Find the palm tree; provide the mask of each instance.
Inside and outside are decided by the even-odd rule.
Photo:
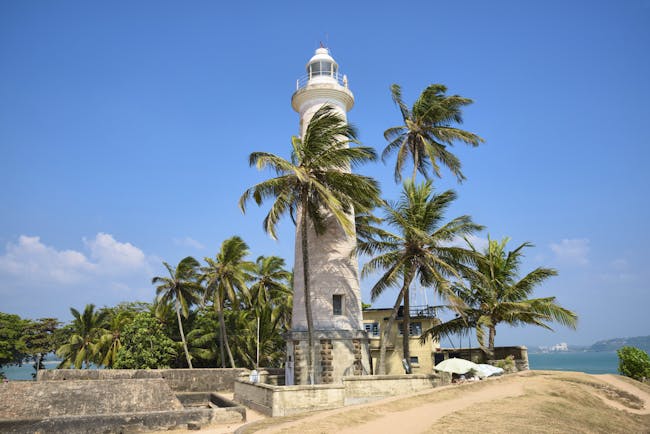
[[[433,193],[430,181],[416,186],[412,180],[404,182],[404,190],[398,203],[387,203],[384,207],[386,224],[398,231],[392,233],[385,231],[380,238],[365,240],[359,244],[359,251],[370,256],[377,255],[364,265],[363,270],[364,277],[382,269],[383,273],[371,290],[371,297],[373,301],[389,287],[401,286],[386,327],[382,333],[378,374],[385,374],[385,356],[389,335],[403,300],[403,339],[404,359],[409,362],[410,286],[416,277],[424,287],[431,286],[444,298],[452,298],[450,278],[460,278],[462,269],[473,261],[472,251],[449,244],[457,237],[471,234],[483,227],[474,223],[469,216],[460,216],[446,223],[443,222],[445,211],[456,198],[456,194],[450,190],[438,195]]]
[[[73,308],[69,308],[73,318],[71,325],[71,335],[68,342],[57,349],[57,354],[63,359],[59,366],[61,368],[68,368],[72,366],[77,369],[88,368],[91,362],[95,362],[98,351],[98,342],[101,335],[105,332],[104,325],[106,320],[107,312],[103,310],[95,311],[95,304],[89,304],[85,306],[83,313]]]
[[[471,104],[473,100],[456,95],[446,96],[447,88],[441,84],[433,84],[427,87],[421,94],[410,110],[403,101],[401,87],[395,83],[391,87],[392,99],[400,109],[404,124],[387,129],[384,133],[385,138],[389,142],[382,154],[382,161],[397,151],[397,158],[394,175],[397,182],[401,181],[401,174],[405,160],[410,156],[413,163],[412,179],[415,180],[416,173],[420,172],[426,179],[430,179],[428,171],[432,171],[435,176],[440,177],[440,165],[447,167],[456,177],[459,182],[465,179],[462,173],[460,160],[446,148],[453,145],[455,141],[460,141],[475,147],[485,141],[476,134],[451,126],[455,123],[462,124],[462,107]]]
[[[108,368],[112,368],[115,363],[119,349],[122,347],[122,332],[125,326],[132,321],[135,311],[123,309],[106,310],[108,317],[105,324],[103,332],[99,338],[97,347],[98,353],[98,363]]]
[[[460,317],[438,325],[424,333],[437,336],[461,333],[472,328],[476,330],[477,339],[482,348],[490,355],[494,355],[494,341],[496,333],[496,326],[500,323],[505,323],[513,326],[534,325],[552,330],[548,323],[555,322],[574,329],[577,324],[577,314],[560,306],[554,297],[530,298],[534,288],[549,278],[557,275],[557,271],[549,268],[538,267],[520,279],[519,270],[523,256],[522,250],[533,245],[526,242],[511,251],[506,252],[506,245],[510,239],[506,237],[500,242],[488,238],[488,246],[481,253],[468,241],[469,246],[478,258],[475,270],[467,270],[464,276],[470,287],[459,285],[454,288],[455,292],[466,304]],[[484,344],[487,329],[488,343]]]
[[[309,349],[307,359],[309,381],[313,382],[315,351],[313,340],[313,325],[311,305],[308,226],[312,226],[317,236],[324,234],[328,227],[326,221],[332,221],[343,229],[348,236],[355,236],[352,215],[372,209],[379,200],[379,190],[377,182],[371,178],[351,173],[350,169],[366,162],[376,160],[376,154],[372,148],[363,146],[350,147],[350,143],[357,143],[355,129],[350,125],[328,104],[318,109],[310,121],[302,138],[292,136],[292,151],[291,162],[270,153],[255,152],[250,155],[250,165],[262,169],[268,167],[275,171],[278,176],[260,183],[245,191],[240,199],[240,207],[245,213],[245,205],[251,198],[260,206],[265,199],[273,199],[273,205],[264,220],[264,229],[275,239],[277,223],[282,216],[289,212],[292,217],[297,216],[297,234],[300,234],[303,272],[304,297]]]
[[[200,285],[197,281],[197,269],[200,265],[195,258],[188,256],[180,261],[176,268],[171,266],[165,262],[162,263],[168,271],[170,277],[157,276],[152,279],[152,284],[157,284],[156,290],[158,306],[163,306],[167,304],[173,304],[176,312],[179,330],[188,366],[191,370],[193,368],[190,355],[188,350],[182,323],[181,315],[186,318],[189,316],[189,307],[198,300],[198,293],[201,289]]]
[[[249,290],[250,297],[246,300],[246,309],[250,314],[251,320],[255,322],[255,339],[251,340],[255,343],[254,351],[258,357],[254,358],[256,369],[260,359],[264,367],[278,361],[282,343],[281,334],[289,328],[292,304],[292,292],[289,285],[292,278],[292,273],[286,270],[284,259],[276,256],[259,256],[256,261],[254,270],[252,274],[253,282]]]
[[[220,331],[220,346],[222,365],[225,369],[224,347],[227,351],[231,367],[236,367],[230,346],[229,346],[223,312],[226,301],[229,301],[232,307],[237,307],[238,294],[247,294],[248,290],[246,284],[253,269],[253,263],[243,260],[249,253],[247,244],[238,236],[233,236],[222,243],[220,250],[215,259],[204,258],[208,266],[202,268],[203,277],[206,282],[205,299],[212,299],[215,309],[219,315]]]

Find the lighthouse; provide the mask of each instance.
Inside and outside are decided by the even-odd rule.
[[[337,383],[345,376],[370,374],[368,337],[363,329],[357,258],[353,253],[356,245],[356,236],[347,234],[334,217],[327,219],[327,228],[324,234],[317,234],[308,222],[297,221],[295,251],[293,308],[291,329],[287,334],[286,384],[308,384],[313,380],[308,377],[308,354],[309,350],[303,274],[301,225],[308,223],[308,232],[310,289],[314,345],[314,383]],[[317,110],[326,104],[334,108],[341,118],[347,122],[347,112],[354,106],[354,97],[348,86],[348,78],[339,71],[339,67],[327,48],[321,47],[307,63],[305,76],[297,80],[291,102],[294,110],[299,113],[299,134],[304,136],[308,123]],[[354,215],[348,217],[353,221]]]

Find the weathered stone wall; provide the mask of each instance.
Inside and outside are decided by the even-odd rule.
[[[130,432],[160,430],[191,424],[197,426],[214,423],[229,423],[245,420],[245,408],[236,405],[213,393],[173,391],[169,384],[182,381],[184,375],[170,375],[162,379],[162,373],[153,371],[91,371],[71,370],[67,372],[55,371],[40,376],[40,382],[12,382],[0,384],[0,433],[95,433]],[[189,384],[188,388],[199,388],[197,381],[201,376],[193,375],[194,382]],[[220,384],[213,379],[209,379],[205,388]],[[176,395],[182,395],[183,399],[191,408],[184,407]],[[50,375],[58,380],[42,380]],[[143,377],[157,376],[157,378],[125,378],[124,377]],[[233,376],[237,372],[230,372],[224,379]]]
[[[239,376],[248,374],[249,370],[241,368],[229,368],[225,369],[211,368],[207,369],[163,369],[141,370],[104,369],[100,370],[74,369],[40,370],[37,381],[89,380],[106,380],[129,379],[158,378],[164,379],[173,391],[190,392],[232,391],[234,382]]]
[[[330,409],[341,407],[345,404],[345,387],[341,384],[318,385],[308,386],[276,386],[258,383],[254,384],[247,381],[237,381],[235,385],[234,400],[268,416],[284,416],[312,411]]]
[[[242,380],[235,383],[234,400],[268,416],[284,416],[320,410],[335,408],[388,396],[393,396],[411,393],[424,390],[430,390],[441,385],[451,383],[451,376],[447,374],[430,374],[428,375],[396,375],[374,376],[354,376],[344,377],[341,383],[309,386],[288,386],[280,387],[267,384],[257,383]]]
[[[451,383],[451,375],[443,372],[442,375],[434,374],[422,375],[424,374],[402,375],[382,375],[355,377],[347,377],[343,379],[343,384],[345,388],[345,396],[347,404],[380,397],[401,395],[430,389]]]
[[[72,415],[89,415],[176,410],[182,410],[183,406],[163,378],[156,379],[136,379],[93,382],[80,380],[25,382],[16,381],[0,384],[0,419],[36,418]]]

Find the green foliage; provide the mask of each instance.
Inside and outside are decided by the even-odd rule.
[[[20,339],[23,329],[28,322],[17,315],[4,313],[0,312],[0,367],[7,364],[18,364],[22,362],[26,355],[23,344]]]
[[[42,318],[35,321],[29,321],[23,330],[21,339],[26,355],[34,361],[34,368],[36,372],[32,375],[35,379],[38,371],[45,368],[43,363],[47,354],[56,350],[63,343],[59,338],[60,336],[57,331],[60,324],[58,320],[54,318]]]
[[[494,364],[495,367],[502,368],[507,373],[511,373],[516,371],[516,367],[515,363],[514,356],[510,355],[505,358],[506,359],[497,360]]]
[[[460,160],[448,149],[458,141],[463,142],[474,147],[478,146],[484,140],[475,134],[452,126],[462,123],[462,108],[472,103],[471,99],[461,97],[457,95],[446,96],[447,88],[441,84],[432,84],[423,91],[410,109],[403,101],[400,85],[392,84],[391,91],[393,100],[399,108],[403,119],[403,125],[390,128],[384,132],[385,139],[389,142],[382,154],[383,161],[392,153],[397,153],[397,157],[394,174],[395,180],[399,182],[405,161],[410,158],[413,164],[413,182],[418,171],[427,179],[431,178],[428,172],[433,172],[434,176],[441,177],[440,166],[445,166],[456,176],[459,183],[465,179],[461,169]]]
[[[120,369],[148,369],[167,368],[176,356],[176,344],[163,333],[162,326],[150,312],[139,312],[123,330],[121,346],[117,353],[114,367]]]
[[[650,377],[650,358],[646,352],[638,348],[627,346],[618,350],[617,352],[619,359],[619,372],[623,375],[639,381],[647,381]]]
[[[513,326],[532,325],[552,330],[549,324],[555,322],[568,327],[575,328],[577,323],[577,315],[559,304],[554,297],[530,298],[536,287],[557,273],[554,269],[538,267],[520,279],[519,270],[523,255],[522,250],[526,247],[530,247],[531,243],[524,243],[511,251],[506,251],[507,237],[500,241],[492,240],[488,238],[488,246],[481,253],[468,241],[474,257],[474,267],[463,269],[463,280],[452,288],[456,297],[456,303],[451,307],[461,315],[456,318],[437,325],[426,331],[425,335],[432,335],[437,338],[442,335],[465,334],[474,328],[480,346],[491,354],[494,350],[497,324],[505,323]]]
[[[105,332],[104,328],[108,313],[104,310],[95,311],[95,304],[87,304],[82,313],[72,307],[70,310],[73,316],[73,320],[70,326],[71,334],[67,342],[60,346],[57,350],[57,355],[64,359],[58,367],[65,368],[69,368],[73,367],[79,369],[83,367],[88,368],[92,362],[97,362],[98,348],[98,342],[101,335]]]

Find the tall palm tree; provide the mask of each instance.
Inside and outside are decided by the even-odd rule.
[[[353,216],[355,211],[362,212],[372,209],[379,200],[379,188],[377,182],[371,178],[351,173],[350,169],[377,158],[375,152],[371,147],[359,146],[350,147],[350,143],[357,143],[355,128],[350,125],[328,104],[318,109],[308,124],[303,137],[292,137],[292,150],[291,161],[269,153],[255,152],[250,155],[249,164],[260,169],[271,168],[278,176],[260,183],[246,190],[240,199],[240,207],[244,213],[248,201],[252,199],[260,206],[265,199],[273,199],[273,205],[264,220],[264,229],[275,239],[277,222],[287,213],[298,218],[296,223],[301,239],[303,273],[304,297],[309,349],[307,359],[309,381],[313,382],[315,351],[313,340],[313,323],[311,305],[308,226],[312,226],[317,235],[322,235],[327,229],[326,220],[341,226],[347,235],[354,236]]]
[[[387,129],[384,133],[385,138],[389,142],[382,154],[382,161],[397,151],[397,157],[394,175],[397,182],[401,180],[401,174],[405,161],[410,157],[413,164],[412,180],[415,180],[416,173],[420,172],[426,179],[430,179],[429,170],[436,176],[441,178],[440,165],[447,167],[456,177],[459,182],[465,179],[461,169],[461,164],[459,159],[446,148],[458,140],[475,147],[485,140],[475,134],[452,126],[462,123],[462,107],[471,104],[473,100],[456,95],[446,96],[447,88],[441,84],[432,84],[423,91],[410,109],[403,101],[401,87],[394,83],[391,87],[392,99],[400,109],[404,124]]]
[[[71,325],[71,329],[72,333],[67,343],[63,345],[57,350],[57,354],[63,359],[59,366],[61,368],[68,368],[72,366],[77,369],[88,368],[91,362],[95,362],[98,351],[98,345],[100,336],[105,332],[104,325],[106,320],[107,312],[103,310],[95,311],[95,304],[89,304],[85,306],[83,313],[73,308],[69,308],[73,318]]]
[[[276,256],[259,256],[256,260],[253,270],[251,274],[252,282],[249,289],[251,306],[263,306],[269,304],[274,305],[291,295],[291,290],[288,285],[291,278],[291,272],[285,269],[285,263],[284,259]]]
[[[213,305],[219,316],[220,330],[220,346],[222,367],[225,367],[224,347],[227,351],[231,367],[235,368],[235,362],[228,341],[223,312],[226,301],[229,301],[231,306],[236,308],[239,298],[238,294],[248,294],[248,289],[246,285],[254,266],[251,262],[243,260],[249,253],[247,244],[238,236],[233,236],[222,243],[220,250],[215,259],[204,258],[208,266],[202,268],[203,278],[206,282],[205,299],[213,299]]]
[[[289,329],[292,304],[292,292],[290,286],[292,274],[284,268],[285,264],[284,259],[276,256],[259,256],[256,261],[254,270],[251,276],[253,280],[249,290],[250,297],[246,300],[246,309],[250,314],[250,319],[254,322],[255,338],[250,342],[255,344],[253,354],[258,353],[254,360],[256,368],[260,359],[263,366],[268,366],[278,361],[282,343],[281,334]]]
[[[359,244],[359,250],[369,256],[377,255],[364,265],[362,272],[364,276],[380,271],[384,272],[371,290],[371,297],[373,301],[389,287],[401,286],[386,327],[382,333],[378,374],[386,374],[385,360],[388,337],[403,301],[403,341],[404,359],[409,362],[410,286],[416,277],[424,287],[431,286],[444,298],[452,298],[450,278],[460,279],[462,275],[461,270],[473,261],[472,251],[449,244],[454,238],[470,234],[482,229],[480,225],[473,223],[470,216],[460,216],[444,224],[444,212],[456,198],[456,194],[451,190],[440,194],[433,194],[430,181],[416,186],[411,179],[404,183],[402,195],[398,203],[386,203],[384,207],[386,223],[396,231],[392,233],[385,231],[379,238],[367,239]]]
[[[116,360],[118,351],[122,346],[122,333],[126,325],[132,321],[135,311],[123,309],[107,310],[108,316],[105,323],[103,332],[99,338],[97,350],[98,350],[98,363],[107,368],[112,368]]]
[[[191,370],[193,368],[183,328],[181,316],[185,318],[189,317],[189,307],[198,300],[198,294],[201,288],[197,280],[197,270],[200,264],[195,258],[188,256],[181,260],[175,268],[164,262],[162,263],[168,271],[170,277],[162,276],[157,276],[152,279],[152,284],[157,284],[156,291],[158,299],[158,306],[163,306],[166,304],[173,304],[176,312],[179,330],[188,366]]]
[[[433,327],[424,333],[437,336],[463,332],[472,328],[476,330],[477,339],[482,348],[490,355],[494,355],[494,342],[496,334],[496,326],[502,322],[514,326],[533,325],[552,330],[549,323],[555,322],[574,329],[577,324],[577,314],[560,306],[554,297],[530,298],[534,288],[553,276],[557,276],[557,271],[549,268],[539,267],[519,279],[519,269],[523,255],[522,250],[533,245],[525,242],[513,250],[506,252],[506,245],[510,239],[506,237],[500,241],[488,239],[488,246],[481,253],[468,241],[469,246],[477,256],[476,269],[465,270],[465,280],[470,287],[459,285],[454,288],[455,293],[466,303],[459,317]],[[488,337],[487,346],[485,342],[486,329]]]

